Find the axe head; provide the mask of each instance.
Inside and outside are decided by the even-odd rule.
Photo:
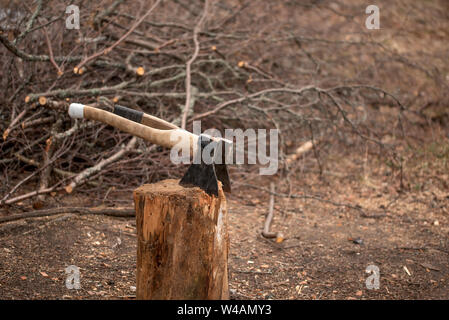
[[[232,148],[232,141],[221,138],[213,138],[205,134],[201,134],[198,139],[198,144],[197,153],[194,157],[194,160],[179,183],[184,186],[197,186],[210,195],[218,196],[218,181],[222,182],[222,187],[225,192],[231,192],[231,186],[226,163],[226,157],[229,153],[228,149]]]

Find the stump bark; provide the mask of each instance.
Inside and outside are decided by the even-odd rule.
[[[166,180],[153,184],[144,185],[134,190],[134,198],[136,214],[136,223],[138,238],[137,265],[137,299],[229,299],[228,278],[228,256],[229,242],[226,203],[226,199],[219,183],[219,197],[210,196],[199,188],[187,188],[180,186],[178,180]]]

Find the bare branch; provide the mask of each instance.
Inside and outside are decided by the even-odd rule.
[[[75,177],[71,183],[65,187],[66,193],[71,193],[75,187],[82,183],[89,177],[103,169],[106,166],[116,161],[134,148],[137,142],[137,138],[133,137],[128,143],[125,147],[123,147],[116,153],[110,157],[101,161],[93,167],[85,169]]]
[[[198,35],[205,20],[207,16],[209,4],[209,0],[205,0],[205,3],[203,13],[200,19],[196,25],[193,32],[193,39],[195,47],[194,52],[192,56],[188,61],[186,65],[186,99],[181,122],[181,128],[185,129],[188,115],[190,110],[188,109],[193,108],[193,104],[191,107],[191,97],[192,93],[191,84],[191,66],[197,57],[199,52],[200,46],[198,39]]]
[[[143,22],[152,12],[161,2],[163,0],[157,0],[150,8],[132,27],[119,39],[113,44],[107,48],[90,56],[86,58],[77,65],[74,69],[74,73],[78,73],[78,72],[86,63],[99,57],[99,56],[106,55],[109,53],[116,47],[124,40]]]

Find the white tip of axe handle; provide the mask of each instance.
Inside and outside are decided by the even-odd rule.
[[[84,116],[84,107],[86,107],[82,104],[77,103],[73,103],[71,104],[70,104],[68,112],[70,117],[73,118],[83,118]]]

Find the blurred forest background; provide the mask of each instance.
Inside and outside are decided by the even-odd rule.
[[[447,220],[449,196],[449,2],[444,0],[411,1],[315,0],[294,1],[244,0],[175,0],[155,1],[133,0],[71,1],[46,0],[26,1],[0,0],[0,217],[64,206],[132,207],[132,190],[142,184],[169,178],[180,178],[187,167],[170,163],[169,151],[97,122],[72,120],[67,113],[69,103],[79,102],[107,110],[118,104],[154,115],[191,130],[193,120],[202,120],[202,129],[249,128],[276,128],[280,130],[279,171],[275,176],[258,176],[258,165],[230,166],[234,192],[229,199],[266,209],[272,181],[275,185],[275,195],[284,203],[293,198],[316,199],[315,205],[349,209],[363,216],[388,216],[395,205],[406,211],[413,196],[423,208],[409,210],[432,215],[428,223],[438,222],[443,247],[447,249]],[[380,30],[366,29],[366,7],[372,3],[380,7]],[[80,29],[66,29],[67,4],[77,5],[80,10]],[[251,226],[254,217],[238,220],[250,233],[262,225],[260,220]],[[385,199],[381,205],[370,197]],[[258,297],[253,291],[245,296],[251,298]],[[286,220],[284,236],[290,234]],[[291,297],[282,294],[272,297]]]

